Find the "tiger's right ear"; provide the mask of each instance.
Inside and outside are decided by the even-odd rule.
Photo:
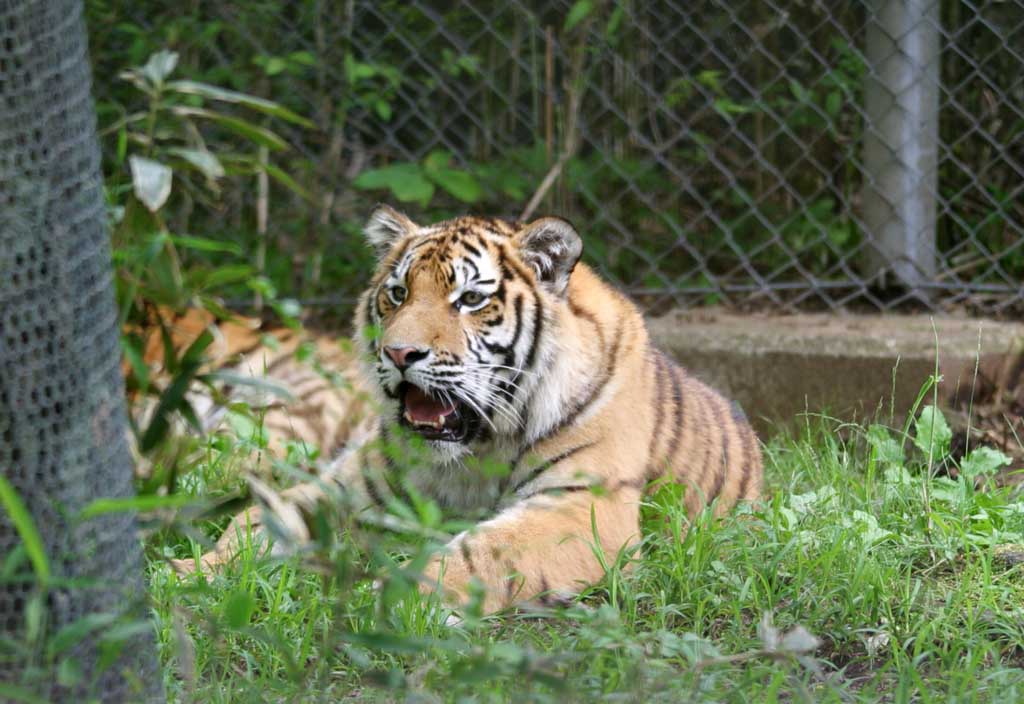
[[[364,227],[364,235],[379,257],[383,257],[401,239],[418,231],[420,227],[402,213],[386,205],[378,205],[371,215]]]

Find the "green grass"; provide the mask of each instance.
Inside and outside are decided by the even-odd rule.
[[[1024,541],[1024,508],[1009,489],[975,490],[965,476],[991,474],[1002,461],[986,452],[975,453],[957,480],[947,475],[945,426],[927,409],[914,441],[884,428],[842,425],[824,418],[809,419],[798,437],[777,437],[766,446],[767,499],[762,506],[715,522],[704,517],[688,532],[677,491],[662,490],[645,509],[645,539],[636,554],[611,568],[605,581],[582,596],[579,603],[543,613],[525,611],[480,619],[471,613],[460,626],[445,626],[448,611],[413,591],[410,573],[431,547],[426,541],[346,527],[341,538],[314,554],[283,560],[246,555],[211,583],[175,577],[157,554],[190,555],[198,547],[171,533],[157,534],[149,572],[166,687],[171,700],[215,702],[298,701],[811,701],[1013,701],[1024,694],[1024,571],[994,558],[994,545]],[[216,491],[214,472],[197,466],[203,491]],[[930,467],[923,438],[936,442]]]

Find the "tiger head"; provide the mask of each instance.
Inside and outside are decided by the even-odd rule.
[[[532,394],[540,383],[553,350],[551,341],[552,311],[566,298],[569,280],[582,252],[582,241],[572,225],[560,218],[543,218],[526,225],[490,218],[462,217],[423,227],[393,209],[382,205],[372,214],[364,230],[367,238],[378,254],[379,265],[357,311],[357,326],[373,333],[361,336],[377,385],[399,424],[422,436],[436,450],[452,458],[465,453],[475,443],[521,434]]]

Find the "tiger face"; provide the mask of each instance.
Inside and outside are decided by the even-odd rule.
[[[525,226],[500,220],[465,217],[421,227],[391,208],[381,207],[372,215],[365,231],[380,256],[380,265],[362,301],[357,320],[376,333],[366,341],[374,377],[398,424],[422,436],[434,449],[452,457],[465,453],[472,444],[522,434],[532,391],[536,388],[548,351],[551,299],[564,296],[570,275],[583,246],[576,231],[563,219],[545,218]]]

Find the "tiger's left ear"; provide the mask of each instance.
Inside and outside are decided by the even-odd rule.
[[[523,227],[514,237],[521,257],[535,271],[538,281],[558,295],[564,295],[570,276],[582,253],[583,245],[582,240],[572,224],[566,220],[555,217],[546,217],[537,220]]]
[[[364,227],[364,235],[376,252],[379,258],[383,258],[399,240],[418,231],[419,227],[412,220],[402,213],[386,205],[381,204],[376,207]]]

